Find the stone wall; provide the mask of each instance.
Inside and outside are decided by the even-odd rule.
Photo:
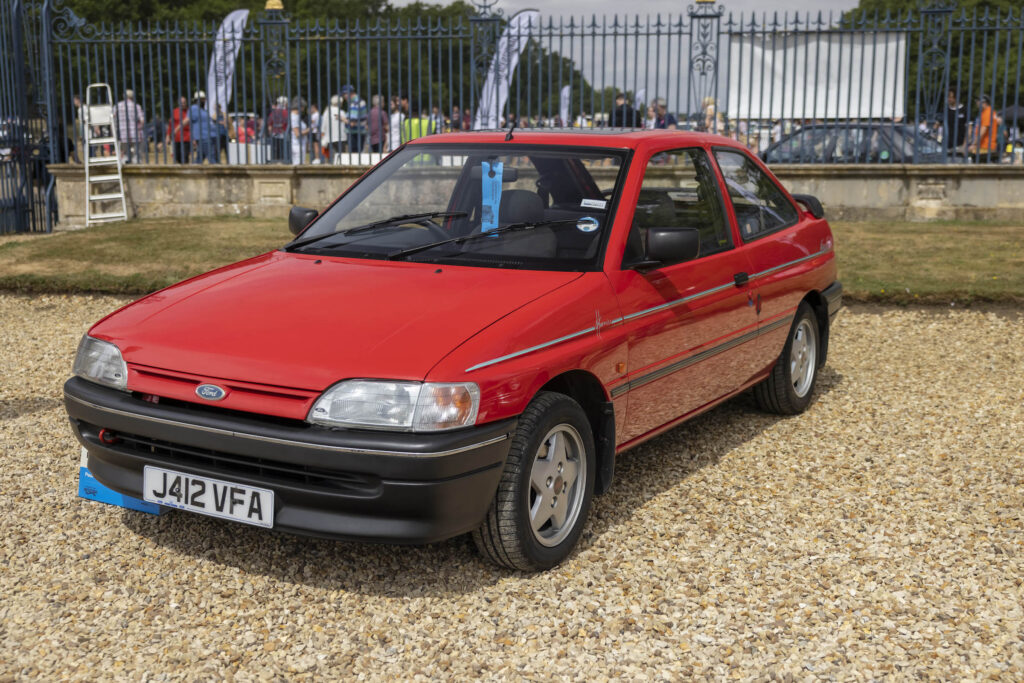
[[[1024,224],[1024,167],[995,165],[941,166],[882,165],[842,166],[779,165],[772,169],[791,192],[816,195],[822,202],[829,218],[841,220],[998,220]],[[138,217],[160,217],[233,215],[259,217],[285,217],[293,204],[321,209],[368,170],[364,167],[326,166],[201,166],[135,165],[124,168],[129,214]],[[80,165],[62,164],[49,167],[57,180],[56,189],[60,216],[57,229],[76,229],[84,226],[85,173]],[[423,191],[429,192],[431,182],[445,183],[453,169],[437,168],[424,173]],[[676,175],[671,166],[652,169],[671,184]],[[594,174],[610,176],[598,181],[610,186],[613,169],[596,169]]]
[[[772,169],[790,192],[816,195],[823,202],[828,217],[839,220],[994,220],[1024,224],[1024,167],[1003,165],[876,165],[832,166],[780,165]]]

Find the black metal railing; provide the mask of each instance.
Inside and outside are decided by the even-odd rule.
[[[774,163],[956,163],[996,161],[1020,163],[1024,11],[965,9],[943,0],[919,3],[895,13],[726,13],[724,5],[697,0],[681,14],[644,16],[504,16],[492,0],[481,0],[463,14],[389,15],[370,21],[292,19],[280,9],[269,9],[230,26],[214,22],[90,22],[80,18],[61,0],[0,0],[0,52],[15,68],[0,75],[0,112],[7,139],[17,138],[26,152],[2,153],[2,230],[45,229],[52,221],[52,184],[41,161],[82,161],[82,98],[89,83],[109,83],[122,106],[118,134],[134,154],[127,161],[149,163],[371,163],[406,139],[443,131],[505,126],[515,117],[520,127],[627,125],[705,130],[739,139]],[[21,218],[26,199],[35,218]]]

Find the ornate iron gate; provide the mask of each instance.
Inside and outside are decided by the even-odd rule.
[[[56,136],[49,116],[51,93],[46,84],[51,82],[46,56],[45,4],[20,0],[0,0],[0,61],[5,67],[0,74],[0,233],[51,231],[55,217],[52,181],[46,164],[60,160],[52,143]]]

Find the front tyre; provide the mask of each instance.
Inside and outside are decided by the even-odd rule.
[[[769,377],[754,387],[754,394],[760,409],[779,414],[791,415],[803,412],[809,405],[816,381],[820,349],[818,324],[813,310],[807,302],[802,302],[798,309],[784,348]]]
[[[472,535],[479,552],[490,561],[509,568],[527,571],[543,570],[557,565],[572,551],[582,531],[592,499],[596,471],[594,442],[589,422],[581,406],[569,396],[553,392],[541,392],[531,402],[520,418],[494,500],[482,524]]]

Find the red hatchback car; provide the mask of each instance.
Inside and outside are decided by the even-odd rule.
[[[609,132],[481,132],[431,136],[405,145],[376,166],[322,213],[293,208],[289,225],[298,237],[282,249],[216,270],[147,296],[98,322],[83,339],[65,393],[66,408],[95,478],[116,491],[176,508],[294,533],[358,540],[428,543],[471,531],[479,552],[496,563],[526,571],[551,567],[569,555],[582,531],[593,496],[610,488],[617,455],[749,388],[764,409],[788,415],[806,409],[827,352],[830,324],[842,304],[830,230],[816,198],[790,195],[756,157],[724,137],[671,131]]]

